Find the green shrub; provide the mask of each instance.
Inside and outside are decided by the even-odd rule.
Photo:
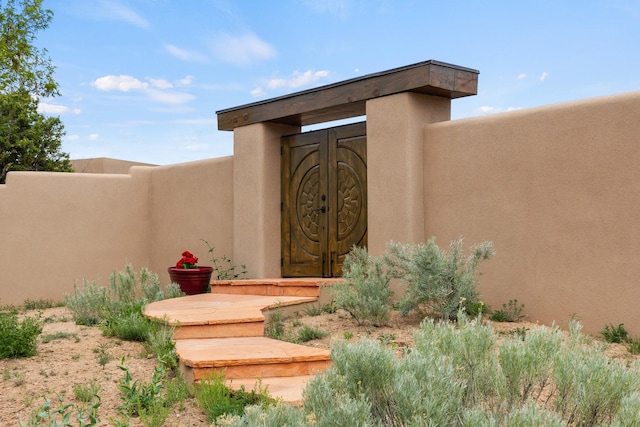
[[[86,409],[81,408],[73,404],[65,404],[62,395],[57,398],[58,403],[57,407],[52,406],[51,399],[46,399],[40,410],[34,413],[27,422],[19,421],[20,427],[43,426],[51,427],[62,426],[67,426],[90,427],[98,425],[99,419],[97,415],[101,403],[99,397],[95,396],[92,403],[88,404]]]
[[[18,314],[16,310],[8,312],[0,312],[0,359],[9,358],[17,358],[30,357],[37,354],[37,337],[42,333],[42,322],[39,316],[35,317],[25,317],[20,321],[18,318]]]
[[[495,427],[500,426],[547,427],[609,425],[618,427],[640,425],[640,363],[627,366],[624,361],[607,358],[603,353],[603,347],[590,345],[590,338],[581,334],[581,325],[575,321],[570,322],[568,337],[557,328],[543,328],[530,330],[524,337],[504,336],[502,346],[497,347],[498,336],[488,324],[484,324],[477,319],[470,321],[462,311],[457,314],[458,325],[443,321],[425,320],[415,335],[415,348],[398,358],[391,349],[366,339],[354,344],[339,342],[332,349],[332,367],[313,378],[303,392],[303,408],[284,407],[248,408],[245,415],[220,417],[216,425],[235,426],[257,425],[264,426],[292,425],[299,426],[436,426]]]
[[[265,336],[275,339],[280,340],[285,340],[285,327],[282,312],[279,306],[274,309],[269,311],[269,319],[265,326]]]
[[[604,329],[600,333],[606,342],[613,343],[623,343],[631,341],[629,335],[624,326],[624,324],[620,324],[614,327],[613,324],[605,324]]]
[[[73,294],[66,294],[65,299],[65,304],[70,311],[76,324],[81,325],[92,326],[102,322],[104,315],[104,309],[109,303],[109,296],[107,288],[99,287],[96,282],[90,282],[83,278],[83,290],[78,289],[77,283],[74,284],[74,290]]]
[[[81,402],[88,403],[96,400],[100,401],[99,394],[101,387],[97,381],[93,380],[86,384],[82,384],[74,385],[72,389],[75,399]]]
[[[354,247],[346,257],[342,268],[345,281],[332,286],[333,297],[336,305],[350,313],[359,325],[366,325],[381,326],[387,324],[391,310],[390,299],[393,293],[389,285],[390,278],[383,268],[382,260],[370,256],[364,248]]]
[[[321,329],[311,327],[307,325],[303,325],[301,329],[297,332],[297,340],[300,342],[307,342],[312,340],[321,339],[327,336],[328,332],[320,330]]]
[[[461,238],[450,243],[449,254],[440,249],[433,238],[424,244],[407,245],[391,242],[387,251],[384,256],[385,263],[389,266],[392,277],[400,279],[406,286],[406,290],[399,303],[400,310],[405,315],[412,311],[433,312],[445,319],[454,318],[459,308],[464,308],[475,305],[478,301],[478,295],[476,289],[478,282],[476,271],[479,262],[491,258],[494,254],[491,242],[486,242],[473,246],[470,255],[465,258],[463,254],[463,242]]]
[[[225,384],[224,373],[213,373],[211,376],[201,381],[195,388],[195,396],[198,406],[207,414],[209,421],[214,422],[219,417],[226,414],[233,415],[242,415],[245,407],[253,405],[266,405],[274,402],[265,389],[258,383],[254,389],[250,391],[246,391],[243,386],[240,390],[233,390]]]
[[[493,321],[500,322],[516,322],[521,316],[524,308],[524,304],[518,305],[518,299],[508,300],[508,303],[502,305],[502,309],[494,311],[489,315],[489,319]]]
[[[164,375],[165,371],[160,365],[155,368],[151,383],[145,383],[138,380],[134,380],[128,368],[124,364],[124,358],[118,367],[124,371],[125,375],[118,385],[123,403],[117,408],[123,415],[130,416],[138,416],[144,411],[148,411],[154,408],[156,402],[160,397],[161,391],[163,387]]]

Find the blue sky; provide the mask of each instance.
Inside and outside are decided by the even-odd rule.
[[[480,70],[478,95],[452,101],[453,120],[611,94],[640,90],[640,0],[447,0],[107,0],[44,0],[44,7],[55,12],[50,28],[38,34],[38,45],[47,49],[54,63],[62,96],[41,100],[41,112],[61,117],[66,131],[62,147],[72,158],[107,157],[158,164],[169,164],[233,154],[232,132],[217,131],[216,111],[431,59]]]

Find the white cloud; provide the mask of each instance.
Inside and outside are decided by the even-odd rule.
[[[195,52],[180,48],[174,45],[170,44],[166,44],[165,49],[168,53],[182,60],[188,61],[192,61],[203,62],[207,59],[205,55]]]
[[[192,152],[198,152],[207,151],[209,147],[208,148],[208,144],[202,143],[195,143],[185,146],[185,150]]]
[[[252,96],[257,97],[262,97],[266,96],[266,92],[261,88],[263,87],[257,87],[250,92]]]
[[[168,89],[174,87],[171,83],[164,79],[149,79],[149,83],[154,87],[160,89]]]
[[[108,75],[97,79],[91,84],[100,90],[107,91],[111,91],[115,90],[120,91],[127,92],[131,90],[143,90],[148,88],[149,84],[141,81],[131,76],[125,75],[116,76],[114,75]]]
[[[187,76],[177,81],[177,85],[182,86],[187,86],[191,85],[194,79],[194,77],[190,75]]]
[[[545,80],[549,75],[549,73],[545,71],[546,72],[543,72],[539,78],[540,81],[542,82],[546,81]]]
[[[96,133],[93,133],[88,135],[88,140],[93,141],[95,141],[99,139],[100,135]]]
[[[72,135],[66,135],[65,138],[66,139],[70,141],[75,141],[79,139],[80,138],[79,135],[75,134],[70,134]]]
[[[316,13],[328,13],[339,17],[343,19],[347,17],[349,13],[352,8],[352,2],[349,0],[305,0],[302,2]]]
[[[215,54],[221,60],[231,64],[240,66],[249,65],[257,61],[266,60],[276,57],[276,52],[275,48],[252,33],[237,36],[233,36],[222,32],[213,42],[212,47]]]
[[[299,87],[308,85],[328,76],[329,72],[326,70],[314,71],[308,70],[302,73],[296,71],[287,79],[273,79],[268,82],[267,88],[273,90],[283,88],[294,89]]]
[[[506,112],[515,111],[521,109],[518,107],[509,107],[505,108],[488,106],[482,106],[473,110],[474,115],[487,115]]]
[[[517,77],[517,79],[525,79],[527,76],[527,74],[525,73],[520,73]]]
[[[65,114],[69,111],[68,107],[61,105],[53,104],[42,102],[38,103],[38,112],[42,114],[59,115]]]
[[[102,91],[118,91],[122,92],[137,91],[142,93],[154,101],[167,104],[184,104],[194,99],[193,95],[188,93],[170,90],[174,88],[174,85],[165,79],[150,79],[146,82],[129,75],[108,75],[96,79],[91,85]],[[181,84],[190,83],[192,78],[190,75],[179,81]]]
[[[194,99],[193,95],[187,93],[177,92],[168,92],[156,90],[150,90],[146,92],[152,100],[167,104],[183,104],[188,102]]]
[[[143,29],[147,29],[151,27],[148,21],[133,10],[116,2],[104,0],[100,2],[101,10],[100,12],[102,16],[115,20],[123,21]]]

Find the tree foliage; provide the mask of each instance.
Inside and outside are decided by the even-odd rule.
[[[46,117],[38,113],[38,98],[59,95],[58,86],[53,77],[54,67],[46,49],[39,49],[34,45],[37,33],[47,28],[53,17],[53,12],[42,8],[42,0],[0,0],[0,184],[4,184],[8,171],[73,171],[67,154],[61,151],[61,138],[64,134],[63,125],[59,118]]]
[[[53,77],[54,67],[46,49],[39,49],[34,44],[38,32],[47,28],[53,17],[52,10],[42,10],[42,0],[19,0],[19,8],[16,8],[16,0],[0,1],[2,5],[0,12],[0,92],[4,94],[14,92],[20,89],[25,89],[34,96],[46,97],[58,95],[58,86]]]
[[[0,184],[5,184],[6,174],[10,171],[49,171],[68,172],[73,171],[68,154],[60,151],[62,137],[64,133],[62,122],[56,117],[45,117],[37,112],[38,102],[25,90],[19,90],[15,93],[0,94]]]

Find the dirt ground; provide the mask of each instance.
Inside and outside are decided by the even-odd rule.
[[[93,381],[100,385],[101,405],[98,412],[100,420],[99,426],[112,426],[121,418],[116,408],[121,404],[118,383],[124,378],[124,373],[118,366],[123,358],[133,377],[146,383],[150,382],[156,362],[155,358],[145,356],[142,344],[103,337],[100,328],[75,325],[69,311],[64,307],[42,310],[42,318],[47,320],[38,342],[38,354],[30,359],[0,360],[0,426],[18,426],[20,420],[26,421],[34,411],[39,411],[47,397],[57,406],[57,397],[62,396],[64,404],[83,405],[74,398],[73,387],[77,385],[86,385]],[[328,349],[333,341],[347,339],[352,342],[365,337],[393,346],[400,353],[405,346],[413,346],[413,332],[420,322],[420,318],[416,316],[403,318],[394,313],[389,326],[376,328],[360,326],[344,312],[339,310],[335,313],[310,316],[303,312],[285,321],[285,329],[289,335],[295,336],[303,324],[330,333],[325,338],[308,342],[304,345]],[[193,399],[188,399],[182,407],[175,407],[164,426],[209,426],[204,414],[195,404]],[[503,334],[510,334],[517,328],[534,328],[540,325],[524,322],[514,323],[493,323],[494,329]],[[623,345],[609,345],[608,354],[618,357],[631,357]],[[100,349],[108,353],[110,360],[103,368],[98,362]],[[71,335],[44,343],[43,338],[58,333],[65,333]],[[130,426],[143,426],[139,419],[133,418],[130,422]],[[30,312],[31,317],[38,312]]]

